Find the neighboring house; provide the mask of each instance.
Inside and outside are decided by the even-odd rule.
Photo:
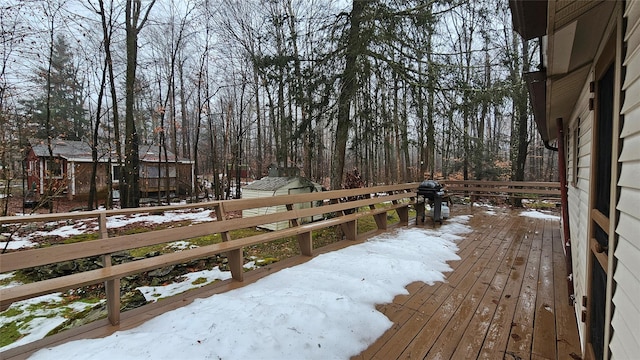
[[[79,141],[73,141],[57,139],[51,141],[52,158],[50,154],[46,140],[32,139],[26,157],[27,182],[30,190],[34,191],[38,194],[43,195],[49,186],[49,181],[52,181],[53,193],[60,196],[66,196],[71,199],[83,195],[88,196],[92,169],[92,162],[91,147],[86,143]],[[96,179],[97,187],[99,192],[105,192],[107,184],[107,168],[106,159],[100,159]]]
[[[194,168],[194,162],[189,160],[178,158],[170,151],[165,152],[156,145],[140,145],[139,149],[140,167],[139,171],[140,179],[140,192],[143,194],[162,192],[172,192],[183,195],[191,193],[193,188]]]
[[[253,182],[242,189],[242,199],[269,197],[280,195],[300,194],[323,191],[321,185],[313,182],[305,178],[298,175],[300,173],[289,169],[283,169],[271,168],[268,176]],[[284,205],[245,210],[241,213],[243,217],[249,217],[287,211],[286,205]],[[288,220],[264,225],[263,228],[271,230],[281,230],[289,227]],[[315,204],[311,203],[295,204],[296,209],[313,207]],[[313,219],[303,219],[302,222],[309,222]]]
[[[46,141],[34,139],[30,141],[30,147],[26,156],[26,164],[28,188],[43,196],[50,178],[53,182],[54,194],[66,196],[70,199],[83,199],[88,197],[93,163],[90,146],[86,142],[57,139],[51,141],[52,159]],[[189,193],[193,186],[193,162],[180,159],[176,162],[173,153],[167,152],[168,163],[165,163],[165,155],[162,156],[162,163],[159,163],[158,148],[141,144],[139,153],[140,157],[140,189],[141,193],[157,192],[160,185],[160,191],[167,190],[181,194]],[[119,167],[115,162],[115,155],[111,155],[111,172],[107,171],[109,164],[108,151],[99,150],[96,183],[98,193],[106,193],[109,173],[111,174],[114,188],[118,189]],[[168,170],[169,177],[165,176]]]
[[[566,177],[568,204],[563,225],[569,225],[563,236],[572,265],[572,279],[575,299],[574,305],[585,359],[630,359],[640,357],[640,1],[533,1],[511,0],[514,28],[526,39],[542,38],[543,70],[528,75],[529,90],[540,135],[546,141],[558,140],[560,168],[567,170],[559,176]]]

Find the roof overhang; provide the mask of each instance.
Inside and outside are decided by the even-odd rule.
[[[525,40],[528,40],[540,37],[546,34],[547,26],[547,14],[548,0],[509,0],[509,4],[512,14],[514,30],[520,34]]]
[[[524,74],[524,78],[527,85],[536,124],[538,130],[541,135],[543,140],[548,141],[549,139],[546,122],[546,71],[542,70],[543,71],[532,72]]]
[[[542,1],[546,6],[545,22],[541,21],[540,14],[532,9],[536,1],[528,0],[510,0],[510,6],[512,11],[514,28],[526,39],[544,35],[541,43],[546,80],[542,80],[539,74],[525,77],[527,82],[539,131],[543,140],[552,140],[557,137],[556,118],[570,119],[577,100],[589,76],[589,72],[616,5],[616,1],[554,0]],[[535,24],[545,23],[546,32],[541,35]],[[544,81],[545,93],[539,88]],[[544,95],[544,107],[541,101]]]

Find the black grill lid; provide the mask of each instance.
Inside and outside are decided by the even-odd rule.
[[[437,191],[441,189],[442,187],[437,181],[431,180],[426,180],[422,182],[421,183],[418,188],[419,191]]]

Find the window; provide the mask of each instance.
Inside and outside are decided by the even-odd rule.
[[[120,176],[120,165],[112,165],[111,172],[111,178],[113,182],[119,182]]]
[[[47,159],[45,163],[45,171],[47,175],[46,176],[53,178],[58,178],[58,179],[63,177],[62,161],[58,158],[54,159]]]
[[[572,181],[571,183],[573,187],[577,187],[578,181],[578,176],[579,168],[578,164],[579,160],[580,138],[580,118],[577,118],[575,127],[573,130],[572,165],[573,170],[572,177]]]

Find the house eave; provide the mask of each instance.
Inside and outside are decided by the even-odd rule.
[[[520,34],[525,40],[529,40],[540,37],[546,34],[547,30],[547,0],[509,0],[509,4],[512,13],[514,30]]]
[[[576,0],[562,1],[553,0],[543,1],[546,8],[545,19],[541,20],[541,10],[528,12],[536,1],[526,0],[510,0],[514,28],[525,39],[540,37],[544,39],[540,45],[544,55],[543,66],[546,71],[544,85],[546,92],[543,97],[540,85],[543,81],[536,76],[527,80],[536,82],[528,85],[536,121],[542,139],[548,141],[556,139],[557,135],[556,122],[558,118],[569,119],[581,91],[588,80],[590,70],[617,3],[612,1],[580,1]],[[545,23],[545,33],[540,33],[541,23]]]
[[[549,138],[549,134],[546,118],[546,105],[547,101],[546,96],[546,71],[543,70],[535,72],[525,73],[524,77],[528,90],[537,128],[543,140],[548,142]]]

